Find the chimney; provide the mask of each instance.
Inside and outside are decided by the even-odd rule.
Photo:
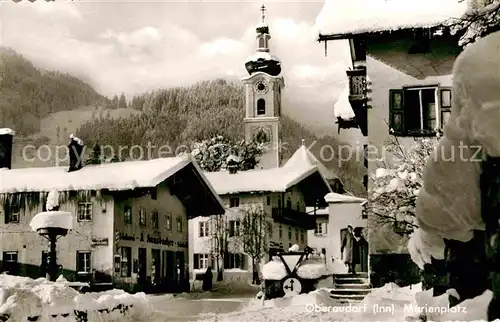
[[[4,168],[11,169],[12,164],[13,142],[13,136],[15,135],[15,131],[9,128],[0,128],[0,169]]]
[[[70,163],[68,172],[76,171],[82,168],[83,163],[84,145],[82,140],[76,137],[72,134],[70,136],[70,142],[68,146],[69,150],[69,155]]]

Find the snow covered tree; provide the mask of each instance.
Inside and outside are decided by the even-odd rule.
[[[224,260],[228,253],[230,233],[229,235],[229,225],[227,219],[225,215],[214,215],[216,216],[211,216],[208,222],[209,224],[209,244],[210,254],[216,265],[217,277],[217,281],[223,281],[223,276]]]
[[[252,142],[247,144],[244,140],[238,142],[234,142],[219,135],[214,137],[211,139],[196,143],[193,146],[192,154],[201,167],[204,171],[213,172],[218,171],[226,167],[227,158],[233,153],[239,157],[240,161],[238,165],[238,170],[242,171],[254,169],[258,162],[258,159],[264,150],[264,145]]]
[[[262,258],[268,253],[269,247],[269,219],[261,205],[254,204],[256,205],[249,205],[241,209],[240,208],[241,216],[240,234],[239,237],[243,250],[252,260],[252,284],[260,284],[258,266]]]
[[[127,103],[124,93],[121,93],[121,94],[118,101],[118,108],[127,108]]]
[[[387,143],[386,149],[394,158],[393,162],[383,162],[382,166],[377,169],[375,173],[371,178],[373,185],[369,193],[369,202],[367,207],[367,211],[372,218],[372,223],[376,226],[385,226],[389,224],[393,226],[395,232],[402,236],[409,236],[417,226],[416,221],[415,207],[418,194],[423,182],[423,172],[426,161],[434,150],[438,142],[437,138],[417,138],[409,149],[405,149],[395,137]]]
[[[102,162],[101,147],[98,145],[100,144],[95,144],[93,148],[93,150],[89,158],[86,162],[86,164],[101,164]]]
[[[451,22],[452,31],[457,32],[464,32],[460,44],[464,46],[474,42],[478,39],[483,37],[493,32],[500,30],[500,1],[496,0],[456,0],[460,2],[468,1],[469,9],[463,17],[455,19]]]

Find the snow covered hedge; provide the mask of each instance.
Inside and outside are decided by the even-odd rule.
[[[35,322],[70,321],[149,321],[157,317],[145,294],[139,293],[132,295],[120,290],[112,290],[107,292],[82,294],[70,287],[68,282],[61,278],[56,282],[51,282],[42,277],[35,280],[25,277],[13,276],[5,274],[0,274],[0,321],[5,322],[31,321]]]
[[[424,167],[428,158],[434,150],[438,142],[437,138],[420,138],[415,140],[409,149],[402,146],[396,138],[390,141],[386,147],[386,151],[390,153],[394,158],[393,162],[387,162],[377,169],[375,173],[370,177],[373,182],[373,186],[370,190],[368,211],[375,225],[385,225],[390,224],[394,227],[394,231],[402,236],[409,236],[417,226],[416,224],[415,209],[416,201],[419,191],[422,186],[422,179]]]

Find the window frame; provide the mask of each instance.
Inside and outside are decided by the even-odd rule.
[[[176,219],[177,232],[183,232],[183,223],[182,216],[177,216]]]
[[[4,220],[5,224],[20,224],[21,207],[19,202],[13,198],[12,202],[8,203],[8,205],[4,211],[5,215]]]
[[[229,237],[235,237],[240,236],[241,223],[240,220],[236,219],[234,220],[229,220]]]
[[[151,228],[155,229],[159,229],[159,214],[157,210],[155,209],[153,209],[150,214],[150,216]]]
[[[259,98],[256,103],[256,115],[259,116],[265,116],[266,114],[266,100],[263,98]]]
[[[236,197],[230,197],[229,202],[229,207],[232,208],[236,208],[240,206],[240,198]]]
[[[210,237],[210,226],[208,221],[199,221],[198,230],[198,234],[200,238]]]
[[[389,130],[391,135],[400,136],[411,136],[415,137],[420,136],[427,136],[429,137],[437,135],[437,131],[442,132],[445,125],[445,114],[451,115],[452,97],[451,87],[438,84],[430,84],[426,85],[406,86],[389,90]],[[423,122],[425,118],[423,115],[422,95],[419,95],[420,114],[419,119],[421,124],[420,129],[409,129],[405,121],[405,115],[408,108],[406,103],[405,92],[418,90],[420,92],[423,90],[434,90],[434,114],[436,116],[431,119],[435,120],[435,129],[428,129]],[[448,101],[448,105],[443,105],[443,93],[449,93]],[[399,95],[401,97],[400,104],[395,104],[395,95]],[[395,119],[399,114],[399,123],[395,121]],[[394,125],[399,124],[398,128]]]
[[[77,221],[80,222],[91,222],[93,219],[93,202],[89,201],[82,201],[77,203]],[[81,211],[80,211],[82,206],[85,206],[85,217],[82,217]],[[87,209],[88,210],[90,209],[89,213],[87,213]],[[91,218],[87,218],[88,215]]]
[[[140,207],[139,210],[139,226],[142,227],[147,227],[147,220],[146,209],[144,207]]]
[[[3,265],[2,269],[5,273],[5,271],[9,272],[10,275],[17,275],[19,271],[19,251],[3,251],[2,254],[2,261]],[[5,258],[10,255],[15,255],[15,260],[7,259]]]
[[[123,247],[120,247],[120,276],[123,277],[131,277],[132,275],[132,247],[125,246],[121,246]],[[124,270],[124,262],[126,266]]]
[[[125,225],[132,225],[133,219],[132,210],[132,206],[129,204],[124,204],[123,207],[123,220]]]
[[[92,252],[90,251],[78,251],[76,252],[77,262],[77,266],[75,270],[77,275],[87,275],[91,274],[92,270]],[[88,271],[82,271],[80,265],[80,255],[84,255],[82,256],[88,255]],[[85,259],[83,262],[85,263]]]
[[[172,231],[172,215],[169,213],[168,212],[165,216],[165,226],[167,227],[165,227],[167,231]]]

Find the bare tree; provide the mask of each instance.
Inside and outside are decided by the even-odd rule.
[[[249,205],[241,209],[241,222],[239,238],[244,252],[252,259],[252,284],[260,284],[260,280],[259,276],[258,267],[262,258],[269,252],[269,218],[264,211],[261,205],[254,204],[256,205]]]
[[[209,223],[210,239],[209,237],[210,256],[215,260],[217,273],[217,281],[223,281],[223,268],[224,259],[228,252],[229,240],[229,227],[225,213],[224,215],[219,215],[211,216]]]

